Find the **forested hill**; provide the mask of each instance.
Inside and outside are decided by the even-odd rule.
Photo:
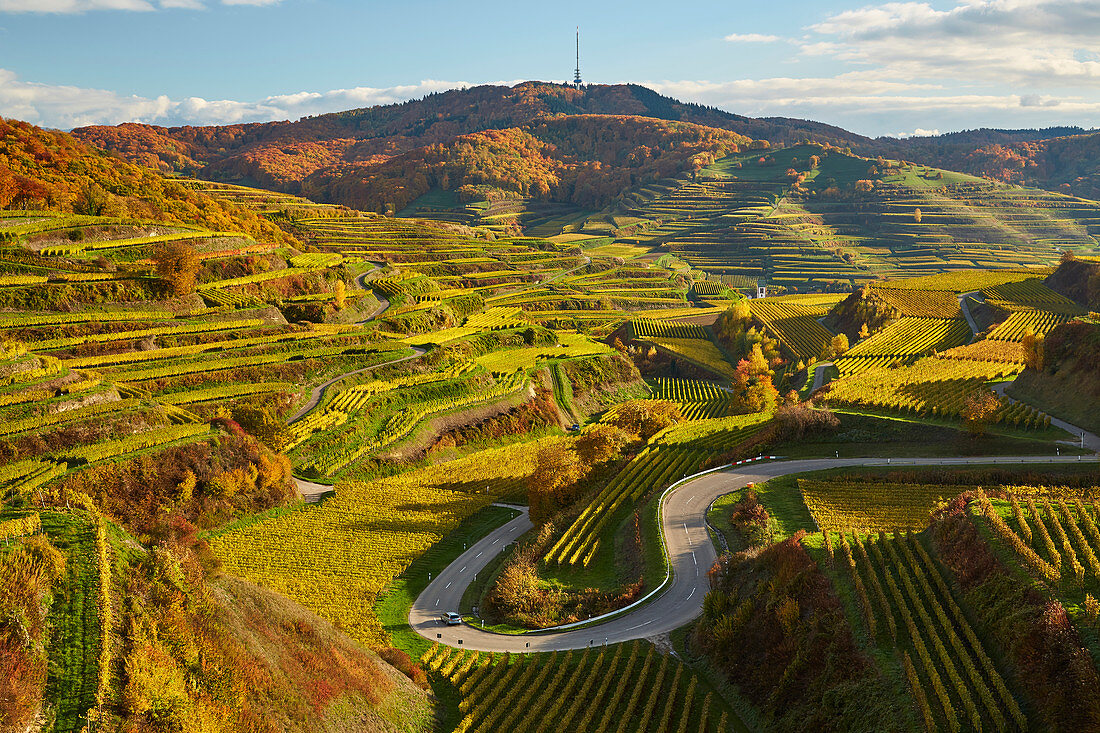
[[[140,124],[83,127],[73,131],[74,136],[143,166],[215,180],[242,182],[290,193],[301,193],[351,205],[380,209],[373,193],[381,177],[391,181],[385,187],[392,190],[395,163],[380,171],[375,166],[403,154],[430,158],[429,145],[453,146],[460,137],[489,131],[527,128],[557,116],[629,116],[697,124],[782,146],[808,140],[851,148],[856,154],[902,159],[1013,183],[1022,183],[1094,198],[1100,194],[1100,172],[1094,164],[1100,137],[1076,126],[1035,129],[979,129],[910,139],[870,138],[825,123],[781,117],[754,118],[677,100],[636,84],[573,86],[526,81],[514,86],[485,85],[431,94],[422,99],[285,121],[219,126],[162,127]],[[409,190],[422,190],[422,181],[409,179]],[[400,194],[389,199],[409,200]]]
[[[230,202],[218,200],[201,191],[167,179],[143,167],[134,165],[77,140],[67,133],[43,129],[25,122],[0,119],[0,208],[43,209],[94,216],[104,216],[144,220],[154,219],[169,224],[197,224],[215,230],[239,231],[255,237],[277,242],[288,241],[289,235],[253,211]]]
[[[132,162],[162,170],[183,172],[213,179],[247,180],[296,194],[300,180],[328,166],[371,162],[435,143],[448,143],[458,136],[488,130],[521,127],[551,115],[627,115],[693,123],[727,130],[747,137],[785,144],[808,138],[841,145],[871,141],[827,124],[783,118],[755,119],[673,99],[638,85],[592,85],[578,90],[569,86],[527,81],[512,87],[487,85],[432,94],[420,100],[310,117],[301,120],[224,126],[169,128],[137,124],[85,127],[73,131],[74,136],[120,154]]]
[[[381,162],[360,162],[322,168],[301,181],[301,193],[315,200],[334,202],[365,210],[398,211],[433,188],[458,191],[464,198],[503,196],[531,197],[541,201],[567,202],[590,208],[601,208],[630,187],[700,169],[727,154],[763,145],[737,134],[711,127],[632,116],[579,115],[550,117],[525,127],[482,131],[410,151]]]
[[[972,174],[1008,183],[1034,186],[1090,198],[1100,197],[1100,133],[1085,131],[1079,128],[1051,128],[1043,130],[978,130],[933,137],[889,142],[877,140],[874,145],[859,152],[872,152]]]

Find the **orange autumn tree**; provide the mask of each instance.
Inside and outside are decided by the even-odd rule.
[[[197,276],[201,261],[193,247],[182,241],[169,241],[164,243],[155,250],[152,255],[157,276],[167,284],[171,294],[177,296],[187,295],[194,291],[197,280]]]
[[[966,400],[962,413],[964,424],[969,434],[973,437],[979,437],[984,434],[987,426],[1001,405],[1000,401],[992,391],[982,391],[972,395]]]
[[[758,343],[754,344],[747,359],[742,359],[738,364],[733,382],[734,404],[736,411],[744,413],[757,412],[774,409],[780,394],[772,382],[773,373]]]

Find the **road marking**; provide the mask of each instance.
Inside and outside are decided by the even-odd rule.
[[[691,600],[690,599],[693,595],[696,589],[694,587],[687,597],[687,600]]]
[[[435,606],[438,607],[439,603],[439,599],[437,598],[435,602]]]
[[[480,552],[475,555],[475,559],[483,554],[483,552]]]
[[[495,543],[499,542],[499,537],[498,539],[494,539],[492,543],[490,544],[497,544]]]
[[[452,584],[452,582],[448,582],[446,586],[445,585],[445,589],[449,588]]]
[[[464,572],[467,566],[463,566],[463,568],[458,572]]]
[[[693,558],[693,561],[697,567],[698,564],[697,559],[695,554],[693,550],[691,553]]]
[[[629,631],[634,630],[640,628],[653,622],[653,619],[650,620],[629,628],[626,630]]]
[[[692,495],[686,502],[686,504],[690,505],[694,500],[695,499],[695,495]]]
[[[509,529],[509,532],[511,532],[515,531],[516,527],[513,527]]]

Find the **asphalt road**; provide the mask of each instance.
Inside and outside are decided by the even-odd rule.
[[[573,649],[655,636],[685,625],[701,614],[703,598],[709,589],[706,573],[717,557],[704,525],[706,509],[715,498],[753,483],[783,475],[841,467],[893,465],[953,465],[1003,463],[1066,463],[1081,460],[1097,461],[1097,456],[1023,457],[867,459],[812,459],[752,464],[711,473],[688,482],[669,492],[664,503],[661,520],[673,571],[673,581],[661,595],[641,607],[591,627],[539,634],[505,635],[482,631],[469,625],[445,626],[438,622],[438,613],[457,610],[464,590],[489,561],[532,526],[526,515],[520,516],[475,543],[426,587],[410,609],[409,623],[421,636],[444,644],[484,651],[528,652]]]

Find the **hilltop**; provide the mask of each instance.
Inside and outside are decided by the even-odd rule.
[[[821,123],[783,118],[755,119],[669,98],[639,85],[591,85],[582,89],[540,82],[527,82],[511,87],[487,85],[433,94],[410,102],[352,110],[289,121],[223,126],[169,128],[136,124],[84,127],[72,131],[78,138],[120,154],[132,162],[170,172],[180,172],[213,180],[249,182],[293,194],[302,191],[301,182],[310,174],[348,164],[369,165],[406,152],[473,133],[531,126],[556,115],[632,116],[695,124],[725,130],[746,137],[787,144],[806,138],[841,144],[867,139]]]
[[[908,142],[904,149],[907,155],[919,161],[969,173],[1012,184],[1031,185],[1090,198],[1100,195],[1100,133],[1057,129],[1049,131],[1060,134],[1016,139],[1005,136],[975,143],[974,138],[957,142],[950,136]]]
[[[421,99],[308,117],[298,120],[216,126],[166,127],[134,123],[73,129],[73,136],[148,168],[218,181],[235,182],[352,205],[374,202],[357,184],[359,177],[393,177],[393,168],[376,172],[376,167],[396,156],[412,153],[414,158],[429,155],[433,144],[454,145],[460,137],[488,131],[525,130],[558,116],[626,116],[696,124],[783,147],[807,140],[849,149],[856,154],[904,159],[1009,183],[1032,185],[1084,196],[1095,196],[1100,189],[1100,173],[1093,165],[1100,136],[1077,126],[1010,130],[985,128],[925,137],[873,139],[826,123],[785,117],[754,118],[703,105],[683,102],[636,84],[591,85],[577,89],[567,85],[530,81],[511,86],[484,85],[431,94]]]

